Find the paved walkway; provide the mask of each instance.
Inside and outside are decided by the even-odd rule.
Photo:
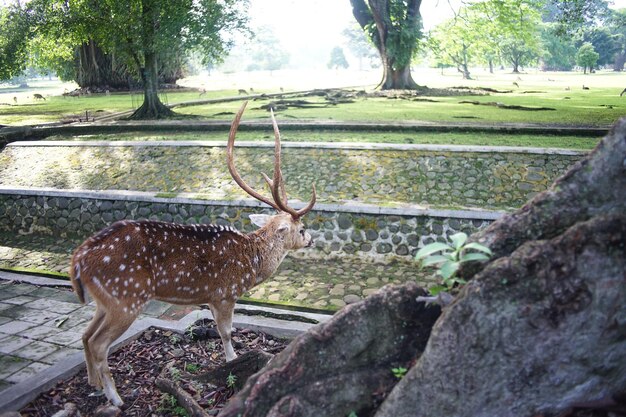
[[[81,305],[68,285],[53,287],[21,283],[10,280],[12,274],[0,273],[0,392],[5,389],[43,371],[63,359],[82,350],[82,334],[92,317],[95,307],[91,305]],[[171,308],[170,304],[154,301],[146,307],[143,317],[168,317],[167,311]]]
[[[0,271],[0,415],[5,411],[20,409],[40,393],[52,388],[57,382],[83,367],[82,334],[92,318],[95,309],[94,305],[83,305],[79,303],[69,284],[60,280]],[[234,327],[260,330],[278,337],[292,337],[309,329],[313,324],[326,321],[331,316],[308,313],[298,313],[269,308],[239,305],[235,310]],[[198,306],[180,307],[152,300],[127,332],[113,344],[112,348],[153,326],[181,333],[197,319],[212,317],[208,311],[198,311]],[[294,314],[307,321],[294,321]]]

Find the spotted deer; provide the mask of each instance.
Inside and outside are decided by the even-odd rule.
[[[289,250],[310,247],[313,242],[311,235],[305,231],[301,218],[313,208],[317,197],[313,184],[311,201],[299,211],[288,205],[281,169],[280,133],[273,115],[272,120],[275,135],[274,166],[273,180],[262,174],[271,191],[271,199],[260,194],[247,185],[236,170],[234,160],[234,147],[235,137],[246,103],[244,103],[235,117],[230,130],[227,148],[227,165],[233,179],[249,195],[277,210],[276,215],[250,214],[251,221],[260,228],[246,235],[228,226],[200,224],[187,225],[144,220],[140,221],[124,220],[115,223],[86,240],[73,254],[70,272],[73,287],[80,301],[85,304],[85,289],[96,302],[96,311],[82,338],[84,347],[89,384],[102,389],[111,403],[119,407],[124,403],[117,392],[108,364],[107,358],[110,344],[126,331],[149,300],[155,299],[177,304],[208,304],[216,322],[228,362],[236,357],[231,341],[232,318],[235,302],[242,294],[271,276],[277,269]]]

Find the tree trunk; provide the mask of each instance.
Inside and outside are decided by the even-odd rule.
[[[417,83],[412,78],[410,70],[410,66],[398,69],[393,68],[387,63],[384,71],[383,78],[380,84],[380,88],[383,90],[398,89],[418,89],[419,87]]]
[[[141,73],[144,91],[144,102],[128,119],[158,119],[172,117],[175,113],[162,103],[158,95],[158,79],[156,54],[152,53],[145,53],[145,67],[141,69]]]
[[[468,67],[467,64],[461,64],[458,69],[458,71],[462,73],[463,79],[472,80],[471,75]]]
[[[493,60],[491,59],[488,60],[489,67],[489,71],[492,75],[494,73],[494,69]]]
[[[462,57],[461,68],[460,73],[461,71],[463,75],[463,79],[472,80],[471,75],[469,69],[469,65],[467,53],[468,47],[464,44],[463,48]]]
[[[118,65],[113,58],[113,55],[105,54],[102,50],[92,39],[76,48],[75,54],[74,71],[74,79],[81,88],[85,88],[90,87],[104,89],[109,88],[120,89],[124,89],[128,88],[128,79],[136,77],[125,64]]]
[[[626,52],[624,51],[616,53],[614,63],[614,68],[613,70],[617,72],[622,71],[623,71],[625,63],[626,63]]]
[[[518,74],[520,72],[519,69],[519,60],[514,58],[512,61],[513,67],[513,73]]]

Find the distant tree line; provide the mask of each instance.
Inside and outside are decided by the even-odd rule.
[[[612,66],[615,71],[623,71],[626,58],[626,9],[610,10],[606,0],[488,0],[468,4],[460,8],[452,19],[447,20],[428,33],[422,31],[421,0],[350,0],[355,18],[371,44],[376,48],[384,71],[380,86],[384,89],[399,88],[418,88],[410,69],[411,62],[418,57],[428,56],[435,67],[454,67],[466,78],[471,78],[470,67],[483,64],[493,72],[496,66],[508,66],[515,73],[530,65],[538,65],[545,70],[572,70],[577,64],[586,72],[602,66]],[[350,47],[360,59],[368,54],[353,33],[347,32]]]

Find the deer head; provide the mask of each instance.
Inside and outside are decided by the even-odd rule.
[[[256,225],[284,236],[285,249],[298,249],[304,247],[311,246],[313,242],[311,237],[305,230],[300,219],[312,209],[316,201],[316,191],[314,183],[312,187],[312,196],[310,202],[302,209],[296,210],[287,204],[287,196],[281,169],[281,141],[279,129],[275,119],[273,111],[271,111],[271,118],[275,137],[274,156],[274,165],[273,180],[263,173],[261,174],[269,187],[273,199],[267,198],[250,187],[242,178],[235,167],[234,158],[234,145],[237,131],[247,102],[244,102],[235,117],[230,129],[227,147],[227,163],[230,174],[236,183],[248,194],[258,200],[274,208],[279,213],[273,216],[255,214],[250,216],[252,222]]]

